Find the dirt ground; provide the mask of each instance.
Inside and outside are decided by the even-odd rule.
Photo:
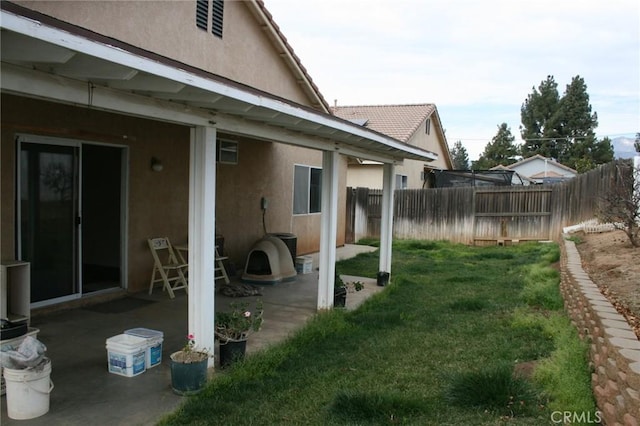
[[[580,233],[575,235],[582,241],[576,245],[581,256],[583,267],[593,281],[601,290],[604,295],[609,299],[619,312],[624,315],[640,340],[640,248],[634,248],[623,231],[617,231],[589,234]]]

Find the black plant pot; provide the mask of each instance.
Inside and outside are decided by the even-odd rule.
[[[346,306],[346,302],[347,292],[345,288],[338,288],[334,290],[334,307],[344,307]]]
[[[228,367],[234,362],[244,359],[246,351],[246,346],[247,342],[245,339],[240,341],[228,341],[225,343],[221,343],[219,347],[220,353],[220,367]]]

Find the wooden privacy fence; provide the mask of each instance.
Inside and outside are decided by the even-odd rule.
[[[396,190],[394,196],[394,237],[406,239],[446,240],[463,244],[505,243],[528,240],[552,240],[560,237],[563,227],[587,220],[596,216],[599,202],[615,174],[616,163],[612,162],[567,181],[551,185],[498,187],[464,187],[429,189]],[[347,188],[347,242],[355,242],[363,238],[378,238],[380,234],[381,205],[382,191],[363,188]]]

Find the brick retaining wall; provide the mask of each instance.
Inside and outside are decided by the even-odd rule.
[[[562,271],[561,289],[565,302],[565,307],[581,337],[590,343],[590,357],[592,368],[592,386],[597,405],[600,411],[603,424],[612,425],[640,426],[640,342],[625,319],[602,294],[582,267],[581,259],[573,241],[563,240],[561,261]]]

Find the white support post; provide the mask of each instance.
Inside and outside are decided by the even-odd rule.
[[[191,131],[189,212],[189,272],[188,317],[189,333],[194,334],[197,347],[205,348],[213,355],[214,349],[215,285],[214,273],[215,245],[215,213],[216,183],[216,129],[209,127],[197,127]],[[214,364],[214,360],[210,357],[209,362],[210,369]]]
[[[394,203],[394,195],[395,183],[394,168],[394,164],[384,164],[383,169],[383,188],[381,220],[380,249],[379,272],[385,272],[390,274],[391,270],[392,248],[393,219]]]
[[[336,247],[337,219],[338,189],[338,163],[339,153],[332,151],[323,151],[322,188],[322,196],[321,207],[322,211],[321,220],[321,226],[319,264],[319,273],[318,296],[317,306],[318,310],[327,309],[333,307],[333,299],[335,275]]]

